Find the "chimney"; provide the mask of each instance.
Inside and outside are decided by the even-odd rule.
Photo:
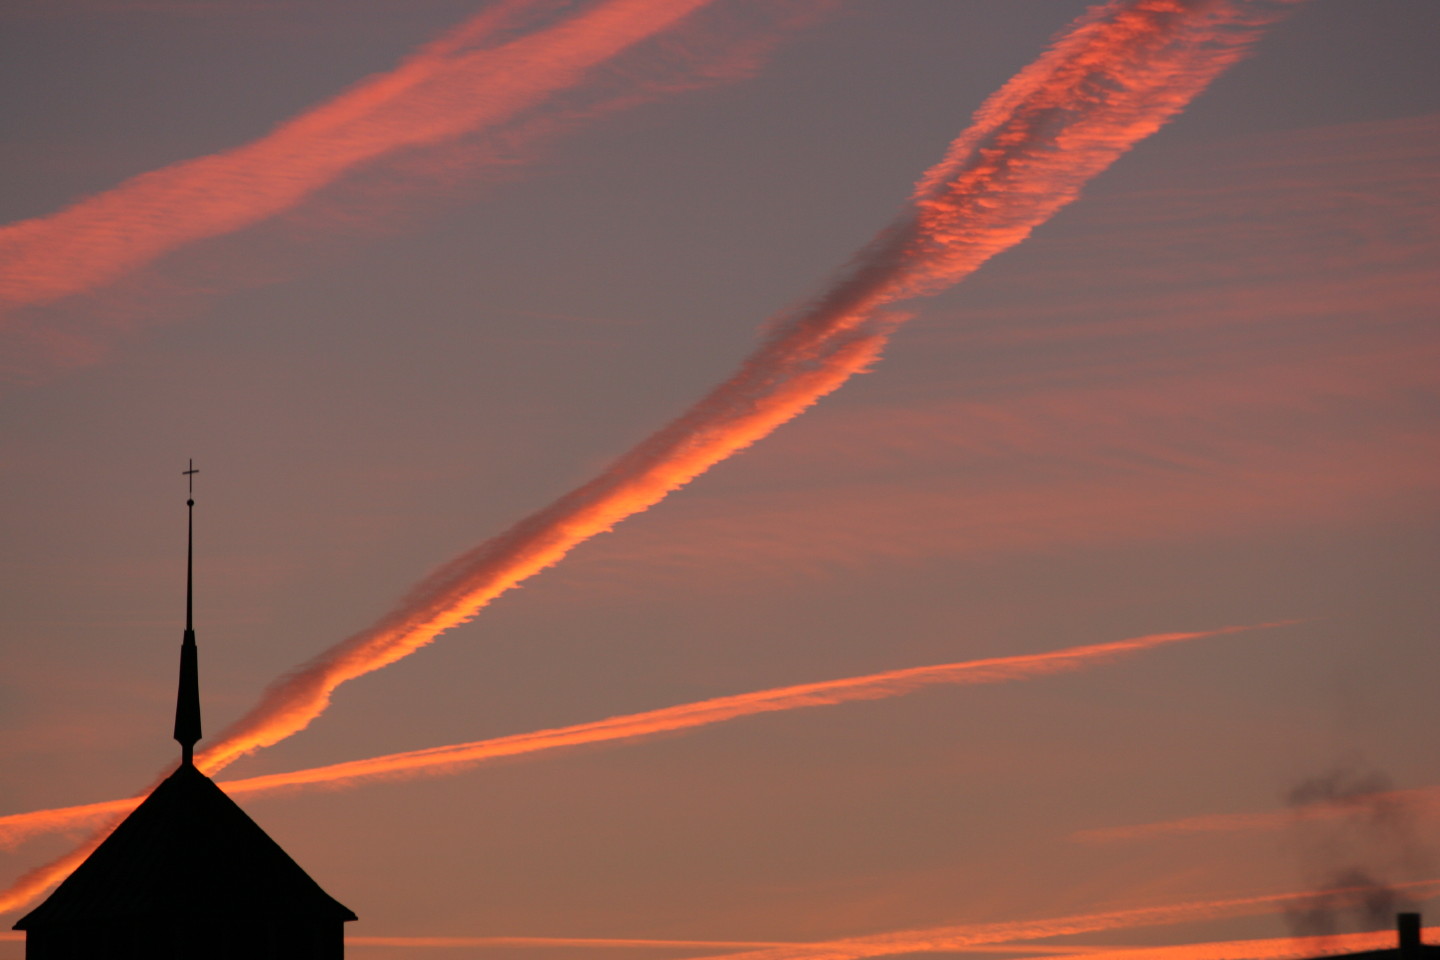
[[[1402,957],[1417,957],[1422,953],[1421,930],[1421,914],[1412,912],[1397,913],[1398,946]]]

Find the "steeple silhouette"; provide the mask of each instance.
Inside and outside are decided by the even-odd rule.
[[[356,915],[325,892],[257,823],[194,765],[194,745],[201,737],[197,658],[193,617],[193,460],[185,473],[191,484],[187,505],[186,607],[174,733],[182,749],[182,762],[44,901],[14,925],[26,933],[26,960],[158,960],[343,960],[343,925]]]
[[[202,736],[198,681],[198,655],[193,624],[193,547],[194,541],[193,518],[194,511],[193,478],[198,471],[193,467],[193,458],[184,474],[189,482],[189,494],[187,498],[187,529],[185,623],[181,652],[179,681],[174,730],[174,737],[182,746],[182,765],[193,765],[193,747]]]

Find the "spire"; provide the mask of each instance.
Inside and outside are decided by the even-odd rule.
[[[197,649],[193,625],[193,477],[196,472],[192,459],[186,472],[190,495],[187,499],[187,545],[185,627],[182,645],[174,737],[182,745],[182,765],[193,765],[193,746],[202,736],[198,684]]]

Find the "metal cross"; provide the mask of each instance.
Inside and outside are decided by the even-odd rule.
[[[198,469],[193,467],[193,459],[189,459],[189,468],[181,474],[187,476],[189,487],[189,492],[193,497],[193,475],[198,473]]]

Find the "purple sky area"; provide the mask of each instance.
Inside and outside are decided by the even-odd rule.
[[[1161,132],[1139,144],[1034,235],[943,294],[918,301],[873,371],[400,662],[346,684],[310,728],[225,770],[224,780],[575,724],[768,688],[1169,633],[1295,620],[1287,626],[1193,639],[1064,673],[753,716],[647,739],[560,750],[428,776],[239,799],[327,890],[359,914],[352,936],[804,941],[1301,891],[1355,867],[1391,886],[1438,876],[1437,379],[1440,198],[1440,5],[1418,0],[1309,0]],[[583,482],[731,373],[774,317],[813,294],[890,220],[977,107],[1088,7],[1072,0],[720,0],[573,78],[514,122],[383,155],[240,227],[190,239],[43,302],[12,293],[0,336],[0,815],[119,798],[142,788],[179,754],[169,735],[183,607],[184,463],[197,461],[197,621],[206,728],[213,736],[252,706],[269,683],[373,622],[431,571]],[[488,8],[478,0],[15,0],[0,13],[0,222],[39,221],[138,175],[254,142]],[[1280,813],[1297,785],[1410,790],[1388,806],[1361,797],[1328,819],[1084,843],[1075,833],[1211,815]],[[488,960],[712,956],[733,947],[375,946],[356,940],[352,958]],[[1127,946],[1286,936],[1279,909],[1045,941]],[[34,836],[0,853],[4,883],[74,847],[77,832]],[[583,16],[596,2],[553,2],[495,44]],[[244,192],[224,180],[153,216],[167,224]],[[57,277],[101,262],[84,249],[69,262],[41,250]],[[462,95],[491,96],[520,66]]]

